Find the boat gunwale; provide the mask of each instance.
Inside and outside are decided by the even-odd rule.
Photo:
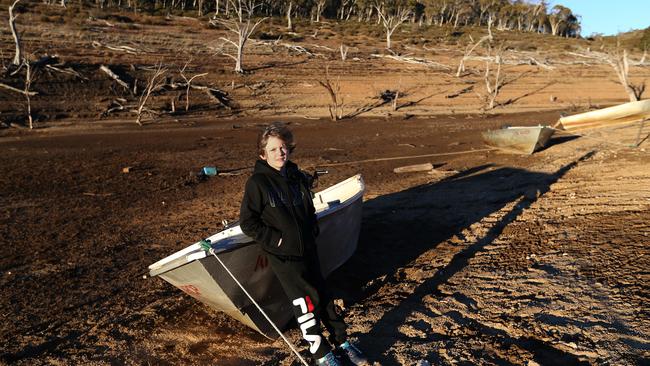
[[[158,276],[190,263],[207,257],[207,253],[203,250],[198,241],[148,266],[150,277]],[[360,174],[356,174],[316,194],[317,195],[324,192],[336,190],[336,188],[349,184],[349,181],[357,180],[359,188],[351,197],[340,203],[334,206],[330,206],[316,213],[318,219],[335,213],[346,208],[362,198],[365,191],[365,183]],[[255,244],[255,240],[243,234],[250,241],[241,241],[231,244],[240,244],[219,248],[215,248],[215,254],[226,253],[251,245]],[[226,229],[208,237],[208,238],[221,234],[228,230],[241,230],[238,224],[237,226]],[[184,256],[186,261],[175,266],[171,266],[176,261],[182,260]],[[225,241],[231,237],[226,237],[218,241]],[[173,268],[166,269],[167,265]]]

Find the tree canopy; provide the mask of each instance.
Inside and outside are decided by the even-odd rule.
[[[255,0],[255,11],[257,16],[286,16],[288,8],[295,17],[317,21],[322,19],[339,20],[355,20],[361,22],[379,22],[381,10],[386,13],[401,13],[406,9],[410,15],[410,22],[429,25],[449,25],[455,27],[471,25],[482,26],[492,23],[499,30],[515,30],[525,32],[545,33],[567,37],[578,37],[581,31],[580,16],[573,13],[572,9],[559,4],[550,8],[547,0],[536,1],[514,0]],[[216,0],[212,1],[192,0],[95,0],[94,6],[105,8],[121,8],[148,12],[195,11],[198,16],[212,13],[217,16],[227,16],[240,0]]]

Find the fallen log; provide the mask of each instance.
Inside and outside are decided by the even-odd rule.
[[[285,43],[280,44],[285,47],[290,51],[293,51],[299,54],[305,54],[309,56],[313,56],[318,55],[313,53],[307,49],[305,47],[293,44]]]
[[[207,87],[196,86],[192,85],[192,88],[195,89],[203,90],[211,99],[216,101],[220,103],[228,109],[238,108],[237,107],[228,96],[228,93],[225,92],[218,89]]]
[[[392,55],[372,54],[371,57],[380,58],[387,58],[403,62],[420,65],[432,68],[437,68],[447,70],[451,70],[452,68],[444,64],[433,61],[426,59],[413,57]]]
[[[31,66],[35,68],[39,67],[52,65],[54,64],[58,64],[59,62],[58,56],[54,55],[55,56],[46,55],[35,61],[31,63]]]
[[[175,90],[188,88],[188,83],[190,88],[196,90],[200,90],[205,92],[213,101],[216,101],[229,109],[238,108],[234,104],[232,100],[228,95],[228,93],[219,89],[208,86],[197,84],[191,84],[186,82],[174,82],[161,85],[159,89]]]
[[[103,64],[100,68],[101,71],[105,73],[120,85],[124,87],[126,89],[130,91],[130,88],[128,84],[124,81],[120,79],[118,75],[113,72],[110,68],[104,65]]]
[[[62,69],[49,64],[45,66],[45,68],[53,71],[74,76],[80,79],[85,80],[89,80],[73,69],[71,68]]]
[[[3,83],[0,83],[0,87],[7,89],[11,91],[16,92],[21,94],[30,96],[34,96],[38,94],[37,92],[27,92],[24,90],[18,89]]]
[[[108,116],[111,112],[129,110],[134,107],[136,106],[131,106],[129,105],[125,106],[126,100],[121,98],[112,101],[106,110],[100,114],[100,118],[104,118]]]
[[[96,41],[92,41],[92,46],[96,48],[104,47],[110,50],[129,53],[130,54],[137,55],[139,51],[136,49],[132,47],[128,46],[122,46],[102,45],[100,42]]]

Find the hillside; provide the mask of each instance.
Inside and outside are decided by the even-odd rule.
[[[49,66],[34,69],[31,89],[39,94],[31,98],[31,108],[37,126],[60,122],[84,123],[101,120],[135,121],[135,111],[157,64],[165,70],[165,85],[154,91],[146,106],[151,112],[145,122],[159,122],[198,117],[256,116],[321,118],[329,116],[330,94],[319,82],[328,80],[339,87],[338,95],[343,116],[379,116],[389,114],[424,116],[484,111],[487,93],[484,78],[487,56],[491,56],[494,79],[496,51],[501,50],[503,65],[500,75],[503,86],[496,100],[498,106],[490,113],[504,113],[535,110],[579,110],[624,101],[627,97],[612,68],[602,60],[580,57],[589,51],[606,52],[612,48],[601,40],[588,40],[494,29],[490,50],[485,42],[476,47],[466,62],[467,70],[459,77],[455,76],[460,61],[471,46],[488,33],[486,28],[404,24],[393,34],[391,51],[386,49],[384,28],[380,25],[350,21],[294,22],[294,31],[287,31],[284,19],[274,18],[264,20],[245,49],[243,60],[244,74],[234,73],[234,61],[223,53],[232,53],[222,39],[233,35],[221,26],[210,25],[208,17],[151,16],[126,12],[103,12],[93,9],[62,8],[31,3],[18,18],[17,27],[22,34],[26,52],[33,61],[50,55]],[[0,119],[5,125],[26,123],[26,101],[21,94],[0,88]],[[3,65],[7,68],[2,83],[23,90],[25,82],[24,69],[11,76],[9,66],[13,51],[13,40],[8,29],[2,27],[0,35]],[[637,84],[649,76],[647,64],[635,66],[641,55],[638,50],[630,49],[630,79]],[[188,103],[183,77],[197,76],[195,84],[224,94],[232,104],[227,107],[203,90],[191,89]],[[399,92],[396,109],[380,97],[386,90]],[[122,86],[101,69],[103,65],[119,76]],[[1,12],[0,23],[7,24],[6,12]],[[341,46],[347,49],[346,61],[342,61]]]

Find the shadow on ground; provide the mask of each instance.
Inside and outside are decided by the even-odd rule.
[[[481,237],[475,239],[471,246],[459,249],[449,262],[436,269],[432,263],[431,275],[397,305],[386,311],[367,334],[359,335],[360,346],[373,355],[385,354],[399,339],[399,328],[425,296],[439,292],[439,287],[468,265],[470,259],[496,239],[507,225],[513,222],[526,209],[549,190],[551,185],[560,179],[581,161],[589,158],[594,152],[590,152],[551,174],[529,171],[515,168],[484,165],[464,171],[441,181],[412,188],[404,191],[375,198],[364,203],[363,223],[357,253],[331,277],[332,284],[341,291],[340,295],[348,304],[361,302],[374,295],[385,285],[397,285],[403,278],[399,269],[405,267],[425,252],[436,248],[443,242],[455,236],[463,240],[463,230],[512,203],[512,207]],[[537,340],[516,339],[499,329],[487,329],[482,325],[476,328],[481,333],[499,336],[503,344],[514,344],[533,353],[539,362],[554,360],[566,365],[580,364],[576,357]],[[384,359],[376,359],[383,365],[400,364],[387,355]],[[459,324],[466,324],[472,319],[466,319]]]

